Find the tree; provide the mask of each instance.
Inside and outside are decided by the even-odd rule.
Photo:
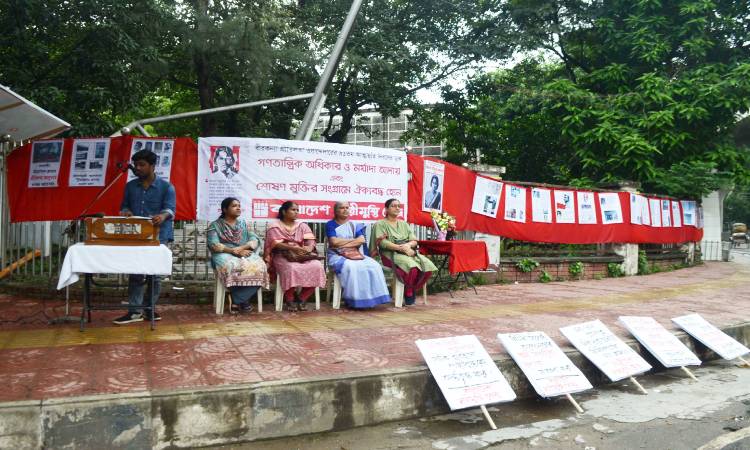
[[[445,80],[454,74],[486,59],[499,58],[509,55],[512,48],[506,35],[502,17],[498,15],[500,2],[467,0],[448,1],[412,0],[377,0],[364,3],[356,20],[353,32],[325,103],[331,118],[321,135],[329,142],[343,142],[353,125],[353,118],[362,107],[373,106],[386,115],[397,115],[402,109],[414,105],[416,92]],[[316,43],[320,58],[318,66],[322,66],[339,32],[352,0],[307,0],[299,10],[300,21],[306,23],[310,41]],[[333,118],[336,114],[342,117],[341,124],[334,127]]]
[[[84,0],[73,2],[59,1],[55,2],[34,0],[22,1],[5,0],[0,7],[0,28],[4,29],[0,37],[0,80],[20,94],[74,125],[69,135],[109,134],[117,124],[113,120],[116,115],[123,113],[139,103],[143,95],[153,89],[157,80],[148,73],[147,67],[155,63],[158,45],[163,36],[161,11],[153,1],[125,2],[108,2],[97,0]]]
[[[750,106],[750,73],[748,35],[750,20],[746,3],[728,1],[659,0],[590,2],[578,1],[518,0],[508,3],[508,13],[523,39],[518,43],[528,50],[543,50],[556,56],[552,68],[537,68],[554,76],[547,79],[535,78],[531,86],[524,86],[526,99],[519,95],[508,96],[490,86],[483,92],[485,105],[488,98],[496,99],[499,105],[488,114],[513,115],[513,123],[542,123],[558,130],[534,151],[555,153],[557,161],[565,161],[567,169],[548,174],[541,172],[539,181],[554,181],[582,185],[621,180],[641,181],[645,190],[678,196],[697,197],[729,181],[742,185],[750,181],[748,153],[734,144],[732,133],[738,112],[747,111]],[[528,128],[503,128],[501,136],[494,141],[496,148],[520,148],[529,137]],[[498,77],[512,76],[512,72],[504,71]],[[468,156],[472,154],[472,146],[466,146]]]

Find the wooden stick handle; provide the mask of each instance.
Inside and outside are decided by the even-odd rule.
[[[565,394],[567,399],[570,401],[579,413],[584,413],[584,411],[581,407],[570,394]]]
[[[633,376],[629,377],[630,381],[634,383],[640,391],[644,394],[648,394],[648,393],[643,387]]]
[[[698,380],[691,371],[684,366],[679,367],[691,378],[696,381],[698,381]]]
[[[19,268],[27,263],[36,257],[40,257],[42,252],[38,249],[34,250],[29,252],[24,256],[18,260],[12,263],[8,266],[0,271],[0,279],[7,277],[11,272]]]
[[[489,423],[492,429],[496,431],[497,427],[494,422],[489,413],[485,405],[480,405],[480,407],[486,419]]]

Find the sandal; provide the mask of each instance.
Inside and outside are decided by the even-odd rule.
[[[297,302],[287,302],[286,305],[288,311],[291,312],[295,312],[299,311],[299,308]]]
[[[307,305],[305,302],[299,302],[298,301],[297,306],[298,311],[306,311],[308,310]]]

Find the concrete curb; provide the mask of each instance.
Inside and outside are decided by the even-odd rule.
[[[449,409],[426,365],[413,368],[372,372],[341,378],[324,377],[191,389],[0,403],[0,448],[183,448],[227,444],[296,435],[339,430],[385,422],[448,413]],[[506,356],[495,360],[520,399],[537,396],[513,360]],[[565,352],[596,387],[610,383],[597,369],[576,350]],[[718,359],[717,355],[684,333],[677,333],[678,337],[704,361]],[[746,345],[750,344],[750,322],[724,328],[723,331]],[[628,344],[641,354],[658,372],[665,369],[636,342],[632,341]]]

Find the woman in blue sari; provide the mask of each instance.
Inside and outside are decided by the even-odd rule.
[[[222,215],[208,226],[207,242],[211,255],[212,265],[216,269],[218,278],[230,290],[233,302],[243,313],[252,311],[250,300],[261,287],[268,288],[269,278],[264,261],[260,255],[263,248],[260,238],[249,229],[245,221],[239,219],[241,208],[239,200],[230,196],[221,202]]]
[[[370,308],[391,301],[384,275],[380,264],[367,255],[365,229],[363,225],[349,221],[349,202],[337,202],[334,206],[334,219],[326,223],[326,234],[328,238],[328,264],[336,273],[341,283],[343,292],[341,296],[348,307],[357,309]]]

